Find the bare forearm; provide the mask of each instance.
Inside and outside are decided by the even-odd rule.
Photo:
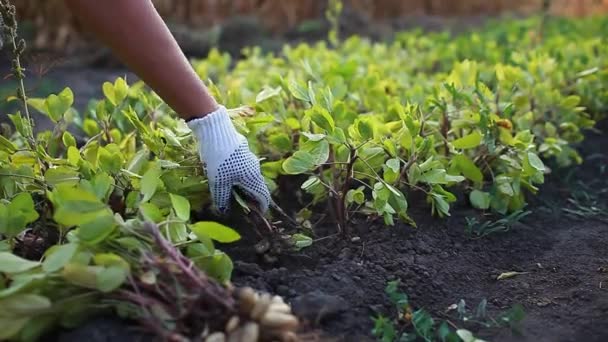
[[[165,24],[150,0],[66,0],[67,4],[79,20],[106,45],[111,48],[115,55],[145,82],[170,106],[184,119],[202,116],[213,111],[217,108],[217,104],[194,71]]]

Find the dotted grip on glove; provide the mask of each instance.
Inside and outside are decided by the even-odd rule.
[[[258,158],[251,152],[246,138],[237,132],[225,108],[220,106],[217,110],[201,118],[188,121],[188,125],[192,130],[199,143],[199,153],[207,175],[214,204],[223,213],[228,212],[233,187],[237,187],[258,202],[261,210],[266,211],[271,201],[270,194],[260,170],[260,164]]]

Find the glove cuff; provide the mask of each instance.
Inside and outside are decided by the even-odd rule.
[[[208,114],[201,118],[195,119],[187,122],[188,127],[191,129],[198,139],[202,146],[205,146],[205,150],[211,151],[232,150],[241,143],[241,136],[235,128],[225,107],[220,105],[217,110]]]

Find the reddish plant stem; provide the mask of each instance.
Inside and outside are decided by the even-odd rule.
[[[348,230],[349,214],[346,205],[346,198],[352,176],[354,164],[358,157],[356,153],[357,150],[351,146],[348,147],[350,148],[349,155],[349,160],[346,172],[345,179],[342,185],[341,196],[339,204],[340,217],[342,221],[343,227],[343,232],[347,234]]]
[[[398,181],[399,183],[405,177],[408,171],[417,160],[417,154],[413,154],[408,161],[404,166],[401,171]]]

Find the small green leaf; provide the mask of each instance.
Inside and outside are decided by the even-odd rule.
[[[139,204],[139,210],[142,215],[144,219],[158,223],[164,220],[164,217],[160,211],[160,209],[155,204],[148,202],[144,203]]]
[[[53,186],[63,183],[71,184],[75,184],[79,182],[80,178],[79,177],[79,172],[75,170],[65,166],[59,166],[57,167],[48,169],[45,173],[44,176],[47,183]]]
[[[103,202],[107,202],[112,191],[114,186],[114,178],[110,176],[104,172],[100,172],[95,175],[91,181],[92,188],[95,194],[99,200]]]
[[[81,241],[91,244],[95,244],[102,241],[111,234],[116,226],[116,222],[112,213],[109,209],[108,209],[96,214],[96,217],[92,220],[85,223],[79,223],[78,236]]]
[[[447,182],[446,176],[447,176],[446,170],[442,169],[432,169],[429,171],[424,173],[420,176],[419,181],[424,182],[431,184],[446,184]]]
[[[30,193],[24,192],[14,197],[12,201],[7,205],[0,203],[0,233],[12,237],[17,235],[22,232],[26,225],[37,220],[39,216],[37,212],[32,198]]]
[[[102,89],[103,93],[108,100],[115,106],[116,106],[117,102],[115,98],[114,87],[113,83],[108,82],[104,82],[102,86]]]
[[[61,273],[62,276],[68,283],[87,288],[92,289],[97,289],[97,274],[103,268],[98,266],[90,266],[84,265],[77,263],[72,262],[65,265],[62,270]]]
[[[256,96],[256,103],[260,103],[266,100],[279,95],[281,93],[282,89],[280,86],[275,88],[272,88],[268,86],[265,86],[263,90]]]
[[[29,223],[33,222],[39,218],[39,215],[35,209],[35,205],[32,198],[30,193],[24,192],[14,197],[10,204],[7,207],[11,214],[17,214],[21,215],[25,218],[25,222]]]
[[[309,97],[308,92],[306,88],[301,86],[297,81],[292,79],[293,80],[290,80],[288,84],[288,88],[291,93],[293,97],[302,101],[309,102],[312,100]]]
[[[475,131],[471,133],[456,140],[452,143],[455,148],[463,149],[467,149],[474,148],[480,145],[483,137],[481,133],[479,131]]]
[[[45,100],[48,117],[55,122],[59,121],[67,111],[72,105],[74,100],[74,97],[71,89],[66,87],[63,91],[58,94],[59,95],[52,94]]]
[[[92,137],[96,135],[100,132],[99,124],[95,121],[88,118],[84,120],[83,125],[83,129],[87,136]]]
[[[119,104],[127,97],[129,88],[126,82],[123,78],[119,77],[114,83],[114,98],[116,102],[115,105]]]
[[[152,198],[158,188],[162,182],[160,178],[161,174],[161,168],[157,165],[152,166],[143,176],[140,184],[141,188],[140,191],[143,195],[142,202],[146,202]]]
[[[55,246],[47,251],[45,258],[42,264],[42,267],[45,272],[50,273],[54,272],[60,269],[68,263],[73,257],[78,249],[78,244],[74,243],[67,243],[69,244],[59,245]]]
[[[371,124],[365,120],[358,120],[356,124],[356,127],[359,134],[363,140],[368,140],[373,138],[373,128]]]
[[[17,149],[17,148],[11,141],[4,137],[5,136],[0,135],[0,151],[2,151],[6,152],[10,154],[14,153]]]
[[[347,193],[346,199],[348,203],[355,203],[360,205],[364,203],[365,201],[365,195],[363,192],[364,187],[360,187],[357,189],[350,189]]]
[[[296,233],[291,236],[292,243],[293,243],[295,248],[298,250],[311,246],[313,244],[313,240],[312,238],[302,234]]]
[[[147,148],[143,148],[137,152],[128,163],[127,170],[133,173],[138,174],[147,161],[149,160],[150,152]]]
[[[124,283],[127,278],[129,271],[123,267],[119,266],[111,266],[109,267],[105,267],[98,272],[96,279],[96,288],[102,292],[110,292],[120,287]]]
[[[296,151],[292,156],[288,158],[284,161],[282,166],[284,171],[288,174],[295,175],[304,173],[311,170],[315,167],[315,161],[313,157],[309,152],[303,151]]]
[[[40,263],[21,258],[15,255],[10,252],[0,252],[0,273],[7,273],[11,274],[24,272],[34,268],[40,266]]]
[[[0,340],[10,340],[22,330],[31,319],[30,317],[25,316],[0,316]]]
[[[213,256],[201,259],[198,263],[208,275],[214,278],[220,282],[225,282],[230,280],[233,269],[233,265],[232,261],[229,256],[222,252],[217,251]]]
[[[532,152],[528,152],[527,156],[529,164],[536,170],[540,172],[544,172],[545,171],[545,167],[543,162],[542,161],[536,154]]]
[[[2,309],[3,313],[7,313],[16,316],[35,316],[42,311],[51,308],[51,301],[46,297],[37,294],[29,293],[24,293],[22,294],[17,294],[0,300],[0,306]],[[4,316],[1,313],[0,316]]]
[[[319,184],[320,184],[321,181],[320,180],[317,176],[312,176],[302,184],[300,188],[306,191],[307,190],[314,187]]]
[[[232,229],[216,222],[208,221],[202,221],[190,226],[190,228],[195,235],[201,240],[207,237],[219,242],[224,243],[228,243],[236,241],[240,239],[240,235]]]
[[[489,209],[491,201],[491,197],[489,193],[480,191],[478,190],[474,190],[470,193],[469,198],[471,203],[475,208],[485,210]]]
[[[81,160],[82,160],[79,150],[74,146],[69,146],[67,151],[67,155],[68,163],[73,166],[78,166],[80,161]]]
[[[335,124],[334,120],[326,109],[316,106],[310,111],[311,120],[317,125],[329,133],[333,132],[335,128]]]
[[[74,137],[70,132],[66,131],[65,131],[62,136],[62,141],[65,147],[72,147],[70,146],[76,147],[76,141]]]
[[[170,199],[174,210],[176,214],[181,220],[185,221],[189,220],[190,216],[190,202],[185,197],[174,194],[170,194]]]
[[[452,162],[456,167],[460,173],[466,177],[466,178],[471,180],[476,183],[481,183],[483,180],[483,175],[481,171],[475,164],[471,159],[464,155],[457,155],[453,157]]]

